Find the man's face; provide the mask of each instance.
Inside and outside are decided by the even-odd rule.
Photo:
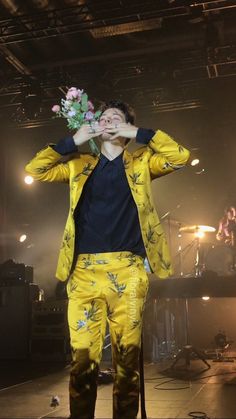
[[[233,219],[233,215],[231,211],[227,211],[227,217],[230,221],[231,220]]]
[[[110,128],[115,127],[115,126],[126,122],[125,115],[120,109],[114,108],[107,108],[102,114],[99,120],[99,123],[100,127],[105,128]],[[111,137],[113,134],[104,131],[100,137],[102,141],[109,141]],[[118,139],[114,140],[115,141]]]

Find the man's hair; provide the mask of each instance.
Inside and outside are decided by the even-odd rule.
[[[124,102],[117,100],[111,100],[108,102],[106,102],[101,105],[100,110],[102,113],[108,109],[112,108],[116,108],[120,110],[124,113],[126,122],[131,124],[134,125],[135,121],[135,113],[132,107],[128,104]],[[127,144],[132,140],[129,138],[127,138],[125,144],[125,145],[129,145]]]
[[[131,124],[134,125],[135,121],[135,115],[134,111],[132,107],[126,103],[118,100],[109,100],[111,101],[102,104],[100,108],[100,110],[102,113],[106,110],[110,108],[116,108],[120,110],[124,113],[126,121],[126,122]]]
[[[231,206],[230,207],[226,207],[225,210],[225,212],[226,216],[228,212],[229,213],[230,211],[231,215],[235,216],[236,211],[235,207]]]

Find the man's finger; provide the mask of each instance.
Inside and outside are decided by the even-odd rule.
[[[97,129],[93,128],[90,128],[89,131],[89,133],[94,133],[92,134],[98,133],[102,133],[104,130],[104,128],[95,128]]]
[[[97,131],[93,133],[90,133],[91,137],[92,139],[92,137],[96,137],[100,136],[103,132],[103,130],[99,132]]]
[[[121,135],[118,133],[117,133],[109,138],[111,139],[109,140],[112,140],[117,138]]]
[[[118,133],[116,132],[120,129],[118,128],[105,128],[105,132],[110,133]]]

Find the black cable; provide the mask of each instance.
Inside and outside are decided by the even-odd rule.
[[[173,382],[173,383],[177,381],[179,379],[174,378],[171,378],[171,379],[164,381],[161,383],[154,386],[153,388],[156,389],[161,386],[167,383]],[[189,386],[183,386],[185,387],[171,388],[159,388],[159,390],[176,390],[187,389],[191,387]],[[156,379],[163,379],[163,377],[159,377]],[[147,381],[149,380],[144,380]]]
[[[197,411],[191,411],[193,412],[189,412],[188,415],[189,416],[193,418],[194,419],[210,419],[205,412]]]
[[[162,390],[181,390],[190,388],[190,385],[188,386],[179,387],[175,388],[170,388],[164,387],[166,388],[159,388],[165,384],[172,382],[180,381],[182,379],[176,378],[172,378],[168,380],[166,380],[156,385],[152,388]],[[198,373],[194,375],[195,376],[190,377],[188,381],[191,383],[193,381],[198,381],[202,379],[214,377],[222,375],[225,375],[236,374],[236,371],[232,371],[230,372],[221,373],[217,374],[213,374],[201,377],[195,378],[193,377],[196,377],[200,374]],[[154,378],[146,379],[145,382],[149,382],[153,380],[159,380],[164,378],[162,377],[152,377]]]
[[[214,377],[222,375],[225,375],[236,374],[236,371],[231,371],[229,372],[219,373],[208,375],[194,379],[193,380],[193,381],[197,381],[202,379]]]
[[[153,387],[155,389],[161,390],[163,391],[167,390],[168,392],[169,390],[172,391],[188,389],[190,388],[190,384],[189,386],[182,387],[178,387],[170,388],[172,387],[159,388],[159,386],[164,385],[166,382],[159,384]]]

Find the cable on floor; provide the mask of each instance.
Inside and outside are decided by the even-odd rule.
[[[195,411],[191,412],[189,412],[188,415],[189,416],[193,418],[194,419],[210,419],[205,412]]]

